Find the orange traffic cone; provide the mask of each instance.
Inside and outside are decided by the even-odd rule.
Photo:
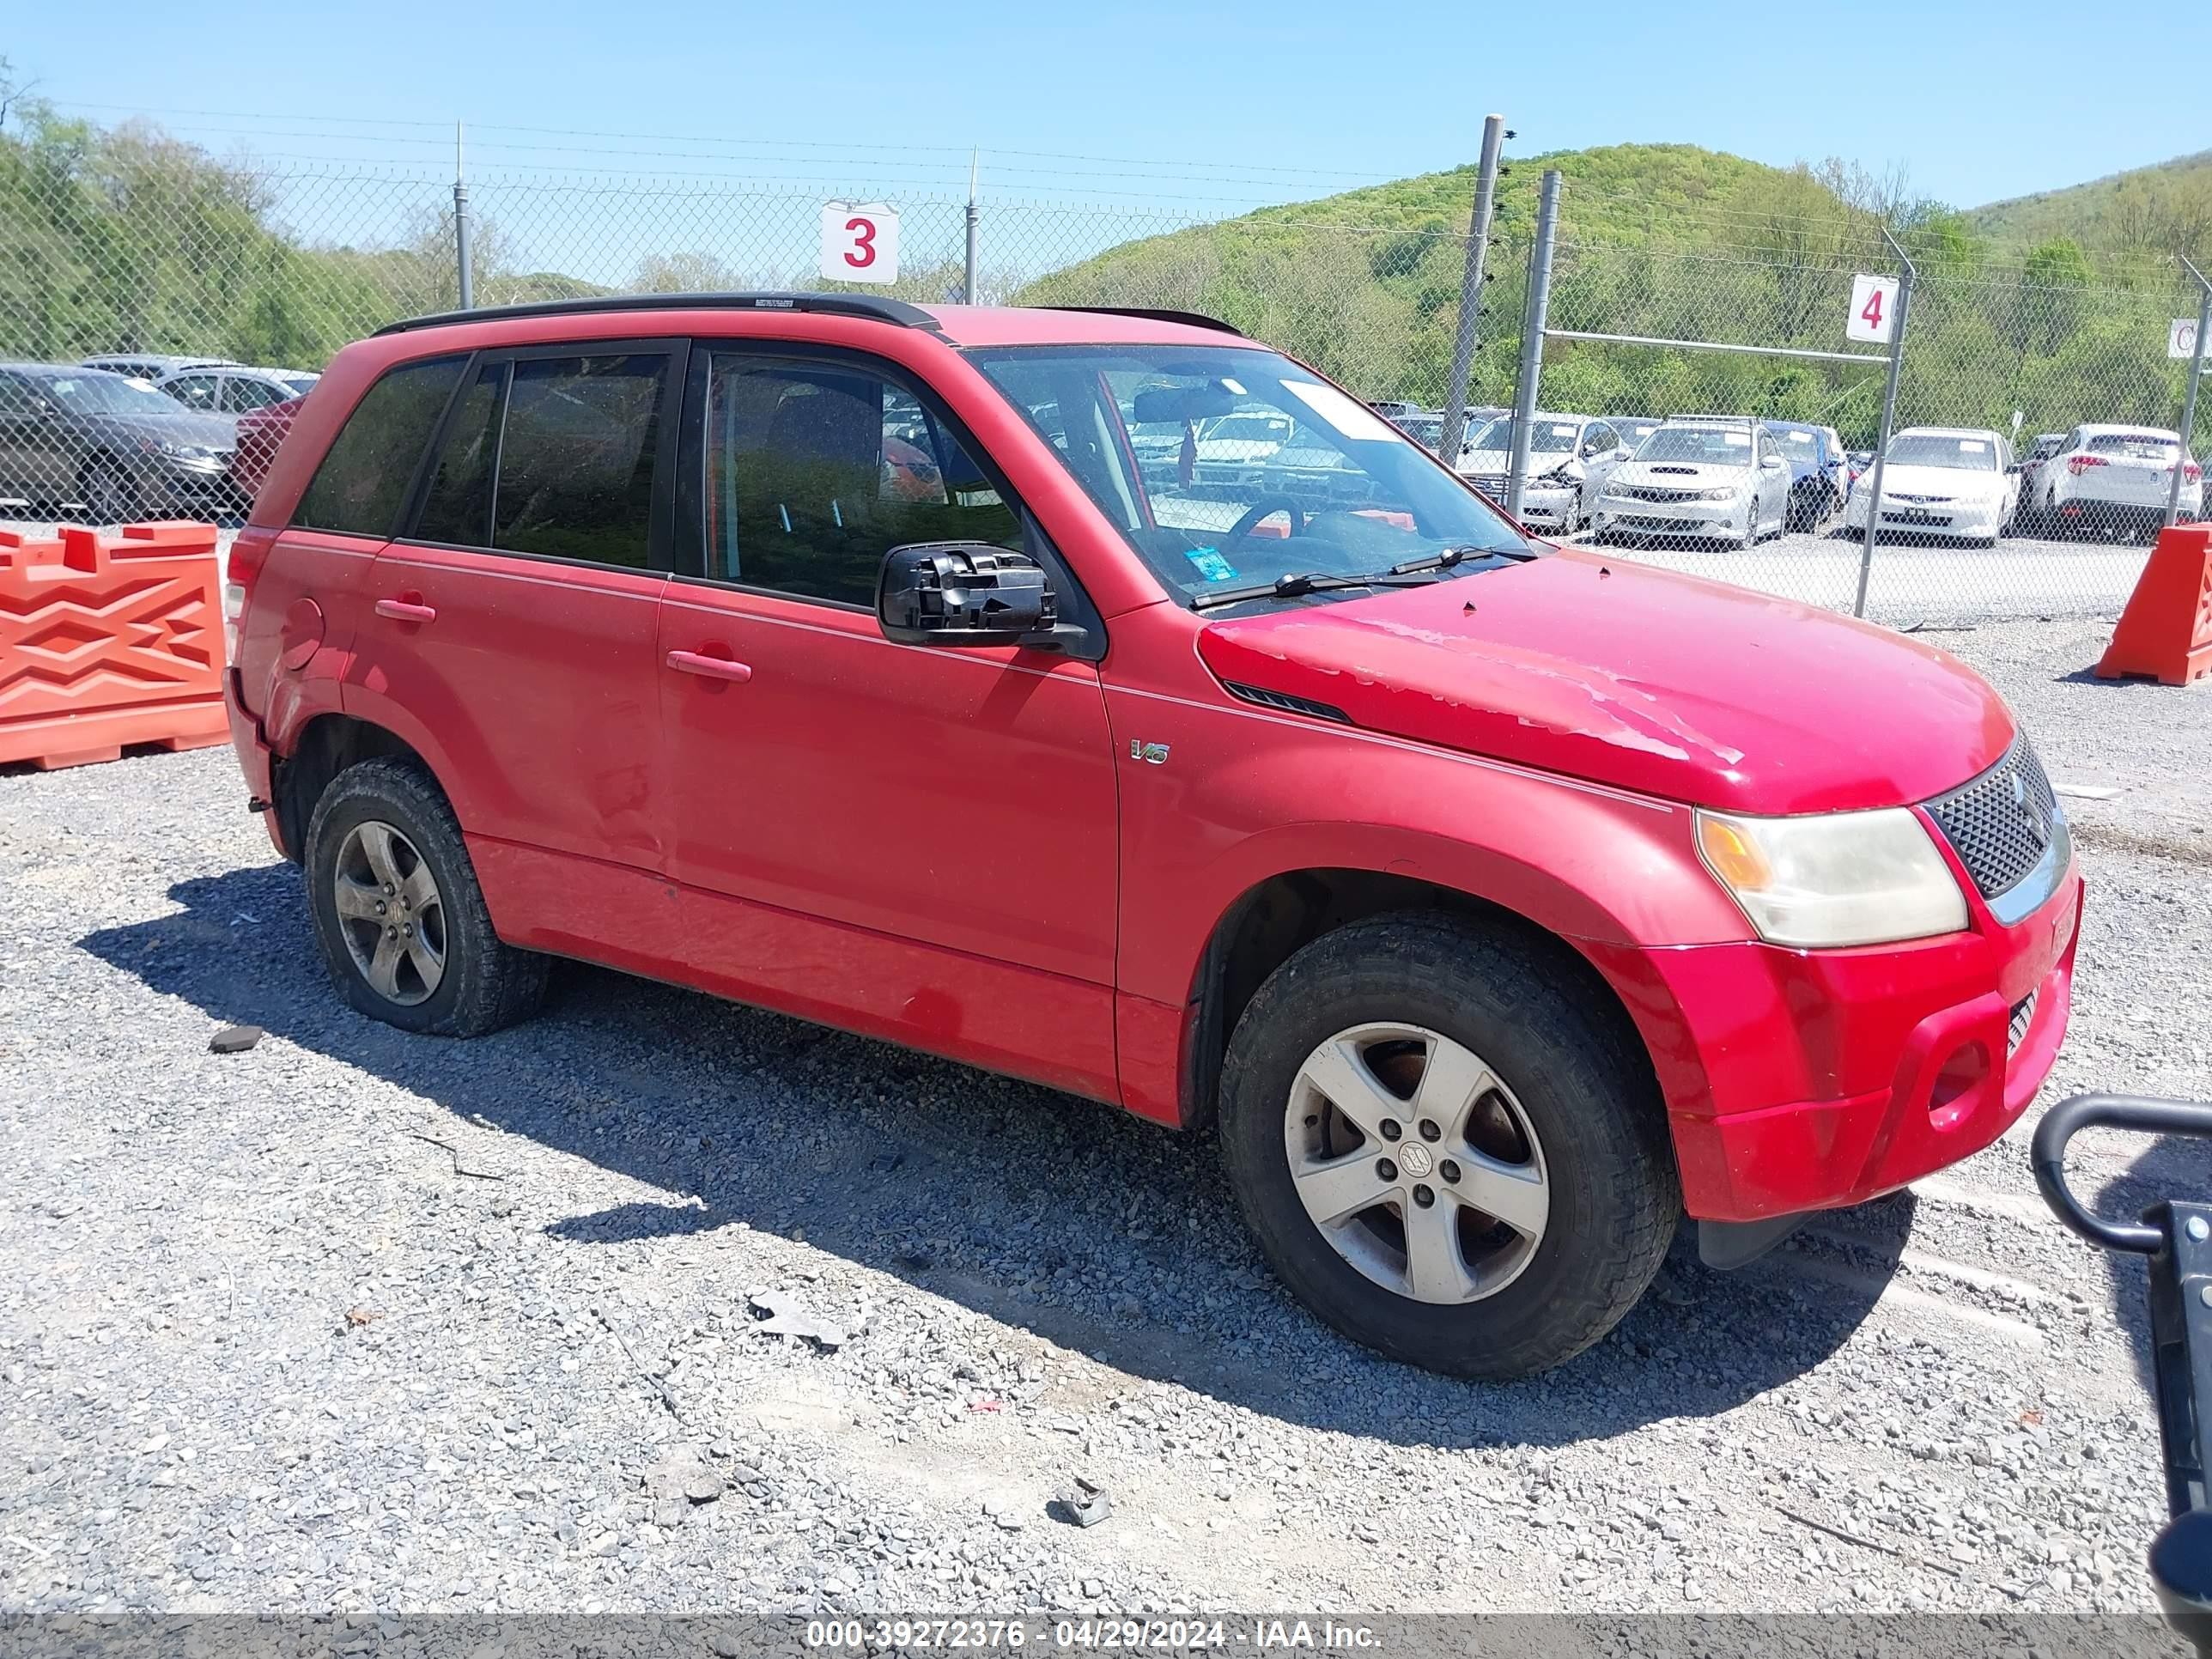
[[[2145,677],[2169,685],[2185,685],[2212,672],[2212,525],[2200,524],[2167,527],[2160,535],[2095,673],[2100,678]]]

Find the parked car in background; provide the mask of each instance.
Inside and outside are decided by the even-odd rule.
[[[1402,434],[1311,370],[1227,329],[1160,318],[812,294],[558,302],[403,323],[337,355],[228,554],[223,605],[237,640],[224,695],[246,799],[304,877],[300,903],[338,998],[402,1031],[463,1039],[526,1018],[542,1001],[550,957],[579,957],[989,1068],[1210,1135],[1260,1255],[1320,1318],[1400,1360],[1478,1377],[1515,1377],[1563,1362],[1607,1335],[1650,1285],[1686,1212],[1708,1262],[1740,1265],[1811,1212],[1873,1200],[1989,1146],[2019,1121],[2054,1061],[2067,1024],[2082,890],[2062,808],[2010,710],[1971,669],[1923,643],[1769,597],[1570,549],[1547,554]],[[1310,509],[1265,465],[1232,491],[1148,479],[1119,435],[1124,401],[1149,425],[1271,411],[1363,486],[1365,507]],[[921,408],[942,488],[921,497],[886,476],[901,399]],[[917,1173],[942,1185],[1023,1177],[988,1147]],[[1307,1375],[1337,1356],[1284,1349],[1269,1363]],[[1735,1359],[1715,1333],[1697,1359],[1725,1373]]]
[[[229,469],[235,445],[229,421],[190,412],[131,377],[81,366],[0,364],[0,493],[55,507],[80,509],[103,526],[147,517],[214,515],[234,510],[238,502]]]
[[[168,354],[123,352],[95,355],[82,360],[82,366],[97,368],[153,383],[167,375],[191,368],[228,366],[233,360],[213,357]]]
[[[249,411],[304,396],[319,377],[316,372],[236,366],[194,368],[173,373],[154,382],[155,388],[191,410],[235,418]]]
[[[2148,536],[2162,522],[2177,464],[2183,471],[2179,511],[2193,519],[2203,509],[2203,470],[2194,459],[2185,455],[2176,430],[2119,424],[2083,424],[2063,435],[2057,448],[2037,466],[2033,495],[2025,497],[2027,514],[2044,531],[2084,531],[2107,535]]]
[[[1793,473],[1777,441],[1761,422],[1748,417],[1683,416],[1671,418],[1649,436],[1630,460],[1615,469],[1597,501],[1592,526],[1601,539],[1611,536],[1724,538],[1747,550],[1767,536],[1784,533],[1788,520]]]
[[[1843,507],[1847,490],[1843,453],[1830,428],[1780,421],[1767,421],[1766,428],[1792,472],[1789,506],[1789,528],[1801,532],[1816,530]]]
[[[1416,416],[1394,418],[1392,422],[1431,453],[1440,455],[1443,439],[1444,416],[1439,411]],[[1465,471],[1463,464],[1475,454],[1475,441],[1492,421],[1509,412],[1492,408],[1469,408],[1462,422],[1460,450],[1454,470]]]
[[[1873,453],[1871,450],[1848,450],[1845,455],[1847,477],[1846,481],[1846,495],[1872,464]]]
[[[2041,494],[2039,476],[2046,462],[2064,450],[2068,434],[2063,433],[2046,433],[2035,435],[2027,452],[2020,458],[2019,502],[2014,520],[2023,529],[2040,529],[2036,506]]]
[[[1605,417],[1632,453],[1650,434],[1664,423],[1663,417],[1617,415]]]
[[[2018,501],[2019,477],[2008,438],[1991,429],[1919,427],[1896,433],[1884,455],[1879,526],[1882,530],[1961,539],[1990,548],[2012,526]],[[1853,492],[1846,508],[1846,526],[1863,531],[1873,505],[1870,488]]]
[[[1532,417],[1528,477],[1522,492],[1520,515],[1524,523],[1553,530],[1563,537],[1572,535],[1585,522],[1613,471],[1632,453],[1608,422],[1584,416],[1539,412]],[[1455,469],[1497,502],[1505,500],[1514,437],[1515,418],[1509,413],[1494,419],[1470,441]]]
[[[234,428],[235,449],[231,471],[238,495],[247,504],[256,496],[305,398],[297,398],[250,410],[238,416]]]

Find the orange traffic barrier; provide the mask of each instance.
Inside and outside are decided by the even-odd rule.
[[[125,745],[150,744],[179,750],[224,741],[228,731],[222,694],[223,642],[214,526],[173,522],[130,526],[111,537],[72,526],[47,539],[0,531],[0,763],[27,761],[48,768],[116,759]]]
[[[2148,677],[2170,685],[2185,685],[2212,672],[2212,525],[2200,524],[2167,527],[2160,535],[2095,673],[2099,678]]]

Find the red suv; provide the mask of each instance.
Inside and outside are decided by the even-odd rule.
[[[1425,1367],[1501,1377],[1558,1364],[1604,1335],[1646,1289],[1684,1212],[1715,1263],[1747,1259],[1812,1211],[1872,1199],[1991,1143],[2021,1114],[2062,1041],[2081,894],[2066,826],[2033,753],[1999,697],[1958,661],[1892,634],[1750,592],[1535,543],[1432,457],[1325,378],[1215,322],[1175,313],[945,307],[815,294],[596,299],[422,319],[346,349],[303,406],[230,556],[232,726],[255,809],[305,878],[317,933],[339,990],[362,1012],[416,1032],[470,1036],[529,1013],[551,956],[581,958],[935,1052],[1218,1135],[1244,1217],[1286,1284],[1338,1330]]]

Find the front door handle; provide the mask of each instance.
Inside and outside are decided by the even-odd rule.
[[[749,665],[726,658],[682,650],[673,650],[667,653],[666,665],[672,670],[727,682],[745,683],[751,678],[752,671]]]
[[[434,621],[437,613],[433,606],[398,599],[386,599],[376,601],[373,609],[379,617],[415,623],[428,623]]]

